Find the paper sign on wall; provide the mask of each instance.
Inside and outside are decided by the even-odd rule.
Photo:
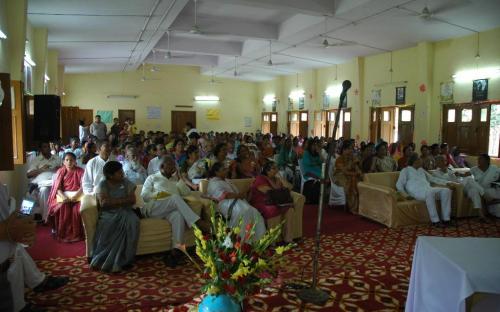
[[[252,118],[250,117],[244,117],[244,127],[252,127]]]
[[[113,121],[113,111],[100,111],[98,110],[96,114],[101,116],[101,121],[104,123],[112,123]]]
[[[153,106],[148,106],[147,109],[147,119],[160,119],[161,117],[161,107]]]
[[[209,120],[219,120],[220,118],[220,111],[219,109],[211,108],[206,110],[206,118]]]

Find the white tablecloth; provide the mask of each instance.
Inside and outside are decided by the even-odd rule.
[[[471,295],[476,292],[500,294],[500,238],[452,238],[419,236],[415,248],[405,312],[442,312],[465,311],[465,300]],[[495,304],[500,308],[500,301]]]

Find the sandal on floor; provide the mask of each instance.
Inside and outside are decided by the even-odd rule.
[[[65,285],[69,282],[69,277],[63,276],[48,276],[41,284],[34,288],[34,292],[43,292],[57,289]]]

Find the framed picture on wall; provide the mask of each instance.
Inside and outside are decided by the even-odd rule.
[[[325,94],[323,96],[323,109],[328,109],[329,107],[329,96]]]
[[[272,112],[276,112],[277,106],[277,102],[275,99],[272,103]]]
[[[293,102],[291,98],[289,96],[288,101],[288,110],[291,111],[293,110]]]
[[[450,81],[452,82],[442,82],[440,85],[440,103],[444,104],[448,104],[453,103],[454,82]]]
[[[480,101],[487,100],[488,98],[488,79],[478,79],[473,81],[472,101]]]
[[[378,90],[372,90],[371,93],[371,98],[372,106],[380,106],[381,104],[381,89],[376,89]]]
[[[299,100],[299,110],[303,110],[305,105],[305,99],[304,97],[300,97]]]
[[[406,88],[407,87],[396,87],[396,105],[398,105],[405,104]]]

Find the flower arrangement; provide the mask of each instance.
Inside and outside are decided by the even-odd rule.
[[[239,222],[239,226],[231,228],[223,217],[216,219],[213,204],[211,210],[211,234],[203,234],[198,228],[194,227],[196,247],[196,253],[204,265],[202,269],[187,253],[189,258],[202,273],[204,284],[202,291],[208,295],[218,295],[223,294],[228,295],[240,302],[248,295],[256,293],[261,287],[271,282],[277,267],[281,263],[284,252],[292,248],[293,243],[278,247],[273,250],[269,247],[279,239],[281,232],[282,224],[271,229],[259,240],[254,239],[254,230],[255,224],[249,224],[242,229],[242,221]]]

